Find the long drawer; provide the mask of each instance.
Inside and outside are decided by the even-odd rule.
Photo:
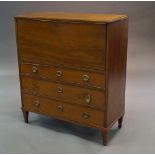
[[[23,75],[35,77],[42,78],[50,80],[57,81],[64,83],[75,84],[79,85],[84,86],[92,87],[100,89],[105,89],[105,76],[104,74],[85,72],[87,71],[79,71],[67,69],[51,66],[40,65],[32,64],[21,64],[20,66],[21,74]]]
[[[37,113],[39,113],[51,116],[65,120],[69,120],[93,126],[103,126],[104,114],[103,112],[94,110],[86,107],[82,107],[75,105],[73,105],[56,101],[47,99],[48,98],[39,97],[31,95],[24,94],[23,97],[23,107],[25,110]]]
[[[88,89],[78,87],[70,86],[62,84],[51,82],[50,82],[43,80],[38,80],[33,78],[27,77],[23,77],[21,78],[22,86],[22,91],[32,94],[36,94],[42,96],[50,97],[51,98],[65,102],[76,104],[79,104],[87,106],[93,107],[100,110],[104,110],[105,99],[105,95],[103,91],[99,91]]]

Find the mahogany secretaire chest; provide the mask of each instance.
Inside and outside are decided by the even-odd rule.
[[[108,132],[114,123],[118,121],[118,127],[121,128],[125,106],[125,92],[126,70],[127,47],[128,33],[128,17],[125,15],[90,14],[72,13],[55,13],[46,12],[42,13],[34,13],[15,16],[18,55],[20,80],[21,90],[22,106],[25,122],[28,123],[28,113],[32,112],[49,116],[59,119],[86,126],[96,128],[102,131],[103,135],[103,142],[105,146],[108,139]]]

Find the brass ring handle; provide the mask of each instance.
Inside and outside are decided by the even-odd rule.
[[[88,93],[85,97],[85,103],[90,104],[92,99],[90,95]]]
[[[86,119],[90,118],[90,116],[87,112],[83,112],[82,115],[82,117]]]
[[[89,77],[88,75],[83,75],[82,77],[83,81],[88,82],[90,78]]]
[[[40,104],[39,100],[35,100],[34,103],[35,107],[39,107],[40,105]]]
[[[38,72],[38,68],[36,66],[32,66],[32,71],[33,73],[37,73]]]
[[[59,93],[63,93],[63,88],[59,86],[57,88],[57,92]]]
[[[62,71],[57,71],[56,74],[57,77],[61,77],[63,75]]]
[[[57,105],[57,110],[61,112],[63,112],[63,108],[64,110],[63,106],[59,105],[58,107]]]

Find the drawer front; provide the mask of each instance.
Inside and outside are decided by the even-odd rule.
[[[47,115],[52,116],[65,120],[65,119],[81,123],[94,126],[103,126],[104,113],[103,112],[94,110],[86,107],[82,107],[75,105],[73,105],[56,101],[50,100],[42,97],[38,97],[31,95],[24,94],[23,97],[23,103],[24,109],[30,111]]]
[[[93,107],[102,110],[104,109],[105,99],[105,97],[104,92],[81,88],[79,87],[69,86],[57,83],[50,82],[41,80],[37,80],[32,78],[26,77],[22,77],[22,81],[21,79],[22,85],[22,91],[30,93],[35,94],[35,93],[39,95],[45,96],[58,100],[70,103],[81,104],[83,105]]]
[[[103,89],[105,88],[105,76],[104,74],[85,72],[81,71],[77,71],[61,68],[54,67],[50,66],[37,65],[29,64],[21,64],[20,69],[21,67],[21,74],[24,75],[35,77],[42,78],[50,80],[57,81],[65,83],[76,84],[78,85],[91,87]]]
[[[102,70],[105,65],[105,56],[106,30],[106,26],[101,24],[81,23],[60,22],[56,22],[48,21],[47,22],[30,20],[19,19],[17,22],[17,36],[19,47],[19,56],[21,61],[30,62],[41,63],[46,64],[47,62],[51,64],[57,64],[65,66],[69,66],[73,67],[93,69],[98,70]]]

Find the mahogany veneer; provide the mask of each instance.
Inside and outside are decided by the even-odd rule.
[[[16,16],[15,18],[18,54],[19,67],[21,91],[22,105],[22,109],[24,117],[26,123],[28,123],[28,116],[29,112],[33,112],[57,118],[63,120],[99,129],[103,132],[103,144],[106,145],[108,140],[108,132],[114,123],[118,121],[118,127],[121,128],[125,110],[125,91],[126,69],[127,48],[128,30],[128,17],[125,15],[88,14],[72,13],[54,13],[46,12],[44,13],[34,13]]]

